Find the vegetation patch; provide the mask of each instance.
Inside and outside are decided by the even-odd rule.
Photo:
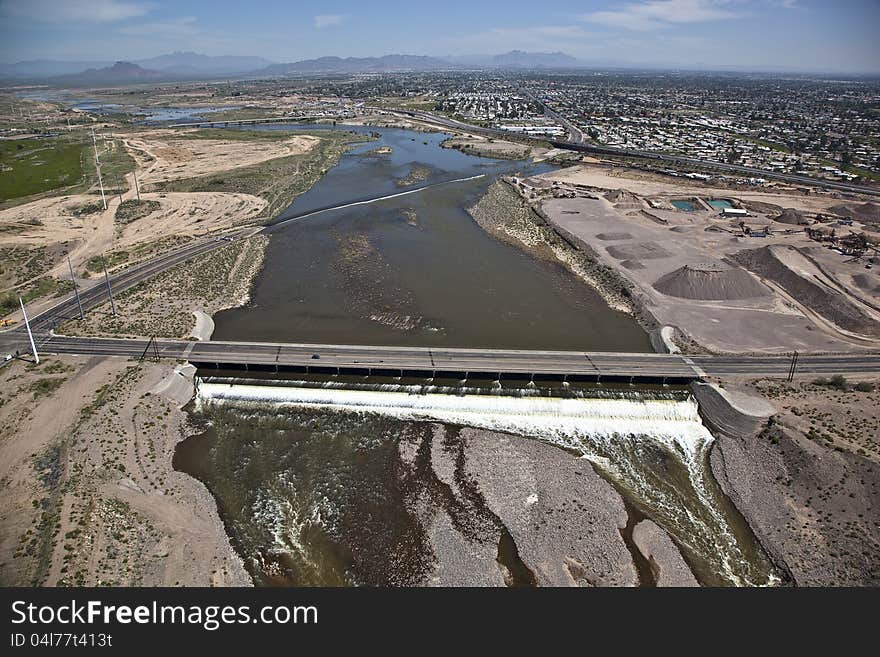
[[[77,206],[71,209],[71,214],[78,217],[82,216],[86,216],[102,212],[104,209],[103,203],[92,202]]]
[[[115,251],[104,256],[103,261],[101,256],[93,256],[86,262],[85,267],[86,271],[90,273],[102,273],[105,262],[108,270],[115,266],[127,261],[129,257],[129,251]]]
[[[74,142],[57,139],[24,139],[0,141],[0,201],[24,197],[80,183],[83,174],[82,157],[84,146],[82,142]]]
[[[160,202],[153,200],[139,200],[133,199],[124,201],[119,205],[116,211],[115,216],[116,221],[125,224],[138,220],[160,209]]]
[[[42,378],[32,382],[28,387],[28,390],[32,395],[35,401],[53,394],[66,380],[66,378],[50,377],[52,378]]]
[[[17,290],[0,294],[0,316],[8,314],[19,308],[19,296],[23,299],[25,303],[49,295],[53,295],[58,296],[66,293],[72,289],[71,283],[66,281],[46,276],[48,277],[41,277],[25,290]]]

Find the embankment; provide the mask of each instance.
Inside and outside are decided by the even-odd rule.
[[[502,241],[512,245],[537,258],[561,265],[598,293],[612,309],[632,315],[647,332],[659,327],[657,322],[634,297],[632,285],[610,268],[600,263],[589,245],[554,224],[538,209],[531,206],[516,190],[501,179],[492,185],[478,202],[467,211],[484,230]]]

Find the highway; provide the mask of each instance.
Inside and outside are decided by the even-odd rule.
[[[791,358],[778,356],[687,356],[645,353],[515,350],[481,350],[477,349],[233,342],[221,341],[156,340],[153,345],[146,339],[83,338],[45,335],[38,346],[41,351],[61,354],[102,355],[138,358],[142,356],[187,360],[200,366],[277,371],[301,371],[355,374],[431,376],[445,374],[466,377],[485,376],[519,378],[540,377],[629,380],[635,381],[680,380],[742,376],[787,376]],[[809,376],[842,374],[852,377],[880,377],[880,355],[801,355],[796,373]]]
[[[802,175],[780,173],[766,170],[663,153],[548,139],[546,141],[556,148],[594,154],[622,157],[629,157],[666,162],[671,165],[684,165],[755,178],[773,179],[794,184],[823,187],[837,190],[874,196],[880,196],[880,187],[872,187],[828,180]],[[510,139],[517,136],[507,131],[476,126],[421,111],[395,110],[391,113],[435,124],[442,127],[495,137]],[[569,122],[565,121],[565,125],[571,130]]]

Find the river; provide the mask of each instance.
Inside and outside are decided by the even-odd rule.
[[[440,425],[453,443],[462,427],[526,436],[562,448],[572,459],[586,458],[638,513],[654,520],[670,534],[702,584],[767,584],[773,573],[737,512],[717,489],[706,463],[712,437],[701,423],[686,390],[640,390],[561,386],[557,390],[493,386],[439,390],[439,382],[314,380],[297,382],[246,382],[218,378],[218,372],[203,372],[192,416],[205,430],[179,444],[174,466],[202,480],[214,494],[232,540],[258,585],[418,585],[430,580],[439,552],[430,541],[426,511],[416,512],[417,502],[439,487],[429,469],[410,469],[402,459],[408,445],[428,440]],[[378,139],[360,144],[276,219],[262,272],[254,282],[250,304],[216,314],[215,339],[356,344],[635,351],[650,351],[648,337],[631,316],[611,310],[599,296],[560,265],[536,259],[487,235],[466,213],[499,175],[515,171],[540,173],[550,165],[482,158],[439,147],[445,136],[398,129],[355,128]],[[515,544],[502,524],[497,559],[513,584],[533,582],[533,573],[518,558]],[[479,527],[500,525],[497,517],[480,506],[459,529],[474,538]],[[294,218],[316,209],[384,196],[392,198]],[[434,514],[445,505],[452,518],[455,504],[436,501]]]

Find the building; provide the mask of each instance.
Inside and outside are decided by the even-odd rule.
[[[750,216],[748,210],[741,208],[722,208],[721,212],[721,216],[727,218],[742,218]]]

